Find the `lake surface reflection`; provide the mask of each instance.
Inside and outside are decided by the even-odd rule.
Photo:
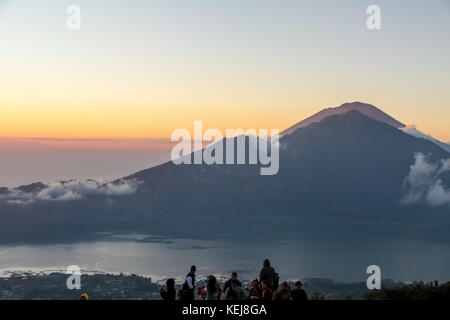
[[[329,278],[342,282],[365,281],[367,266],[374,264],[381,266],[382,277],[402,281],[423,280],[428,281],[433,280],[446,281],[450,280],[450,253],[449,246],[443,243],[423,242],[410,240],[353,242],[337,241],[283,241],[279,240],[267,241],[248,239],[229,239],[215,240],[193,239],[175,239],[143,235],[106,235],[100,240],[93,242],[82,242],[65,244],[37,245],[0,245],[0,273],[4,275],[9,271],[64,271],[68,265],[79,265],[84,272],[102,272],[135,274],[150,276],[156,281],[171,277],[183,279],[192,263],[196,265],[199,279],[213,273],[218,276],[226,276],[233,271],[237,271],[241,279],[252,279],[257,277],[263,260],[269,258],[282,280],[318,277]]]

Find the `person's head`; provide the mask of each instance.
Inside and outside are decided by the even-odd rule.
[[[85,301],[83,300],[88,300],[88,295],[86,294],[82,294],[79,299],[80,300]]]
[[[232,280],[237,280],[238,276],[239,275],[235,272],[232,272],[231,277]]]
[[[270,288],[270,283],[268,281],[264,280],[261,282],[261,284],[263,289],[267,289]]]
[[[288,290],[290,289],[289,285],[287,281],[284,281],[281,285],[281,289],[284,290]]]
[[[259,288],[259,283],[258,279],[254,279],[251,284],[253,288]]]
[[[166,285],[168,289],[170,288],[171,289],[175,287],[175,282],[173,278],[169,278],[168,280],[167,278]]]
[[[302,282],[300,281],[296,281],[295,284],[295,289],[300,290],[302,287]]]
[[[210,275],[207,280],[207,287],[208,291],[216,291],[216,287],[217,281],[215,276],[211,275]]]
[[[270,263],[269,259],[265,259],[263,263],[263,266],[266,267],[270,267]]]
[[[195,274],[196,270],[196,266],[194,265],[192,265],[190,269],[190,273]]]

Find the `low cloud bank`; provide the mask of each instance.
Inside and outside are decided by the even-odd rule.
[[[450,171],[450,159],[443,160],[437,163],[428,162],[427,157],[422,153],[417,153],[415,156],[415,163],[410,168],[409,174],[405,180],[405,185],[407,192],[406,196],[402,200],[402,204],[411,204],[424,202],[431,206],[437,206],[446,204],[450,204],[450,189],[445,187],[442,180],[443,174]]]
[[[83,198],[88,195],[98,195],[119,196],[128,195],[134,193],[138,186],[138,182],[135,180],[122,180],[117,183],[103,183],[93,180],[82,181],[70,180],[71,181],[55,182],[47,184],[38,184],[16,188],[4,188],[0,190],[0,201],[4,201],[11,204],[25,204],[40,200],[43,201],[61,201],[78,200]]]

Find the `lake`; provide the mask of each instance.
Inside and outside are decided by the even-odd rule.
[[[235,270],[243,280],[256,278],[265,258],[269,258],[282,280],[288,280],[321,277],[343,282],[365,281],[367,279],[366,268],[373,264],[381,266],[382,278],[405,281],[422,280],[429,281],[433,280],[446,281],[450,280],[450,247],[444,243],[409,240],[363,241],[356,242],[344,241],[321,241],[291,240],[223,239],[214,240],[196,239],[178,239],[138,234],[104,234],[98,241],[57,244],[38,244],[0,245],[0,274],[5,275],[10,271],[64,271],[68,265],[79,265],[83,272],[102,272],[134,274],[149,276],[156,281],[171,277],[182,280],[192,264],[196,265],[199,279],[213,273],[218,276],[226,276]]]

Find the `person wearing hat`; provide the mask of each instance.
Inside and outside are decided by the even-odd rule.
[[[195,300],[194,289],[195,291],[195,278],[196,266],[195,265],[191,266],[190,271],[187,275],[184,283],[182,289],[182,294],[180,298],[185,301],[190,301]]]
[[[84,301],[84,300],[88,300],[88,295],[84,293],[84,294],[81,295],[79,299],[79,300]]]

